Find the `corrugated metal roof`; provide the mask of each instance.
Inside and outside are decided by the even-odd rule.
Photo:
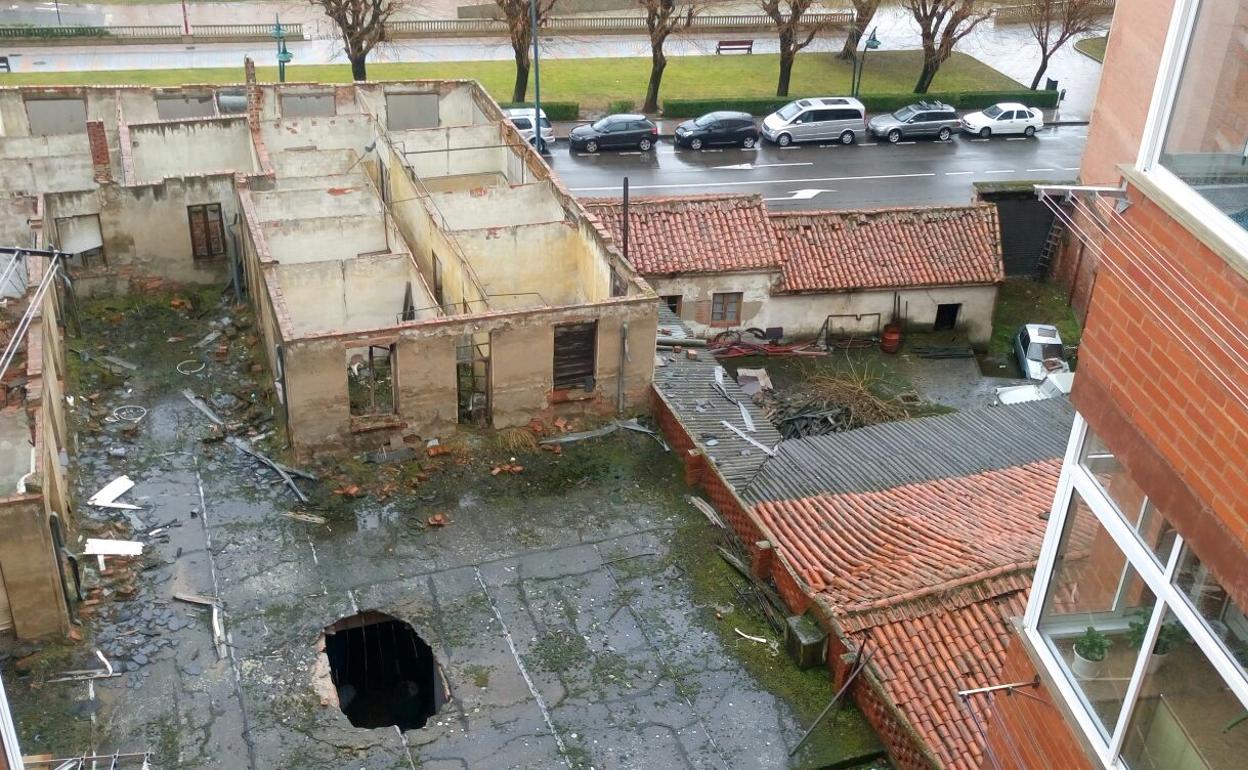
[[[664,336],[674,338],[685,339],[695,337],[679,317],[670,308],[665,301],[660,301],[658,312],[658,336]]]
[[[722,425],[720,421],[727,421],[763,446],[774,447],[781,441],[781,435],[725,371],[722,378],[724,388],[728,395],[745,406],[756,428],[753,432],[746,430],[739,406],[728,401],[715,387],[715,370],[721,368],[706,349],[698,348],[699,360],[688,360],[684,353],[674,354],[669,351],[660,351],[661,366],[655,366],[654,387],[701,449],[716,465],[727,482],[739,489],[751,480],[767,458],[766,454]],[[718,442],[713,446],[705,445],[708,437]]]
[[[974,474],[1064,456],[1075,411],[1067,399],[1057,398],[1009,406],[997,406],[872,426],[846,432],[786,441],[778,448],[776,456],[768,460],[742,494],[747,501],[781,500],[830,493],[879,491],[903,485]]]

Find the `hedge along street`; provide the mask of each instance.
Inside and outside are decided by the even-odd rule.
[[[649,74],[649,57],[600,59],[552,59],[543,61],[541,81],[546,112],[558,102],[576,102],[582,112],[640,106]],[[778,69],[778,56],[770,54],[671,57],[664,77],[662,101],[693,100],[757,99],[775,104],[774,87]],[[5,84],[126,84],[159,85],[234,83],[243,81],[240,67],[17,73],[6,75]],[[460,62],[406,63],[369,62],[369,74],[373,79],[476,78],[498,101],[508,100],[514,78],[513,61],[466,61]],[[921,51],[873,51],[863,77],[862,96],[870,109],[886,109],[895,101],[913,101],[911,90],[921,66]],[[1024,86],[970,56],[955,52],[936,76],[932,94],[1016,91]],[[796,96],[848,93],[852,66],[830,53],[803,53],[796,58],[791,93]],[[287,82],[349,82],[349,65],[287,66]],[[265,81],[276,81],[276,67],[258,67],[258,76]],[[888,102],[872,106],[876,94],[889,94]],[[551,119],[568,119],[567,108]]]

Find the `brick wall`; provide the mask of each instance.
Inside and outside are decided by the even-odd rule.
[[[1080,349],[1079,374],[1071,397],[1089,424],[1240,603],[1248,604],[1248,507],[1248,391],[1248,279],[1133,188],[1130,207],[1123,215],[1110,217],[1110,228],[1125,244],[1107,243],[1104,262],[1099,272]],[[1145,245],[1131,239],[1130,228],[1139,233]]]
[[[103,122],[99,120],[93,120],[86,123],[87,134],[93,167],[94,179],[97,183],[104,183],[112,181],[111,164],[107,139]]]

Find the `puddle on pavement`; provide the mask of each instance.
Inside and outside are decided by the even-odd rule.
[[[325,650],[330,666],[331,677],[338,694],[340,708],[354,727],[371,729],[394,726],[402,731],[423,728],[430,717],[436,714],[447,699],[438,665],[431,648],[410,625],[389,615],[374,611],[366,611],[339,621],[326,629]]]

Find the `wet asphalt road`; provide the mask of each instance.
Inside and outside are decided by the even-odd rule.
[[[774,210],[823,209],[966,203],[972,199],[974,181],[1074,181],[1086,141],[1087,125],[1048,127],[1034,137],[976,139],[960,135],[947,142],[928,140],[890,145],[886,142],[870,142],[848,146],[810,144],[783,149],[765,142],[754,150],[730,148],[696,151],[675,148],[667,137],[650,153],[603,151],[595,155],[570,151],[565,139],[560,140],[547,160],[573,194],[585,197],[619,196],[623,176],[628,176],[633,196],[658,196],[722,193],[760,193]]]

